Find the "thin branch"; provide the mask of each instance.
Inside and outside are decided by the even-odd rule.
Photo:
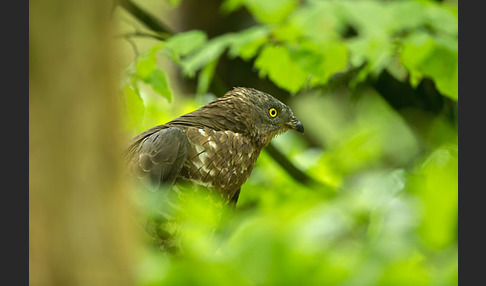
[[[308,186],[315,185],[320,185],[321,187],[328,188],[330,187],[321,182],[316,180],[301,170],[297,167],[279,150],[275,146],[271,141],[264,150],[288,173],[292,178],[301,183]]]
[[[129,38],[136,37],[148,37],[156,39],[162,41],[166,40],[168,37],[161,36],[160,34],[155,34],[147,33],[139,31],[136,31],[134,32],[122,34],[117,35],[117,37]]]
[[[162,33],[169,36],[173,34],[173,31],[158,19],[144,10],[132,1],[130,0],[119,0],[119,5],[125,9],[125,10],[136,18],[147,27],[155,32]]]
[[[286,172],[292,177],[296,180],[304,184],[310,183],[313,179],[296,167],[287,157],[270,142],[265,149],[268,153]]]
[[[139,56],[139,52],[136,45],[130,37],[124,37],[124,39],[128,41],[128,42],[132,47],[134,51],[135,56],[133,57],[135,57],[134,62],[137,62]]]

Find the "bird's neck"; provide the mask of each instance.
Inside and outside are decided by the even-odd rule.
[[[248,135],[252,138],[252,142],[254,146],[254,147],[260,151],[267,146],[270,142],[276,135],[272,134],[262,134],[255,132],[253,132]]]

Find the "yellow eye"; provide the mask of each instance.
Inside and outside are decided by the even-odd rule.
[[[274,108],[270,108],[269,111],[269,115],[274,118],[275,117],[277,116],[277,110]]]

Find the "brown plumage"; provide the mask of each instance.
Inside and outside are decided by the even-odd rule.
[[[128,164],[132,173],[153,190],[165,184],[178,186],[187,183],[208,190],[214,194],[219,194],[225,204],[236,204],[242,184],[247,180],[262,149],[277,135],[290,129],[303,132],[303,125],[293,114],[290,108],[269,94],[250,88],[239,88],[233,89],[221,97],[194,111],[179,117],[165,124],[154,127],[138,135],[130,141],[127,156]]]

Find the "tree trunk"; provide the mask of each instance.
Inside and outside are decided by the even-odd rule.
[[[116,54],[112,40],[112,1],[87,0],[83,1],[38,0],[29,2],[29,162],[29,273],[30,285],[134,285],[131,267],[134,244],[127,185],[122,166],[122,147],[125,140],[120,134],[119,101],[117,90],[119,72],[116,63]]]

